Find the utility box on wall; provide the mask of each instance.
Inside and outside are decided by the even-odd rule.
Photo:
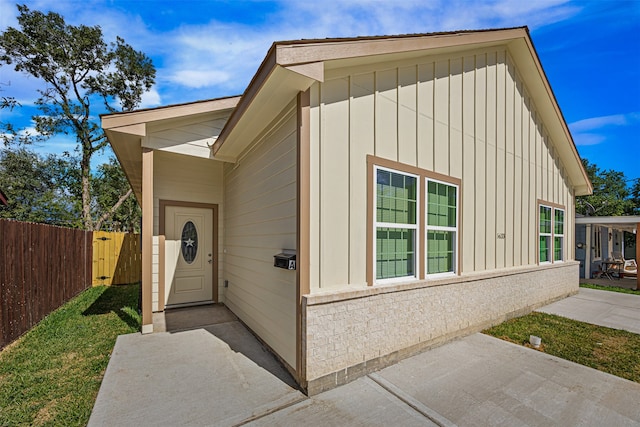
[[[276,267],[291,270],[296,270],[296,252],[292,250],[284,250],[283,252],[274,256],[274,267]]]

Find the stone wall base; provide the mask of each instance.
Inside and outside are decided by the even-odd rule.
[[[315,395],[396,363],[401,360],[460,337],[477,332],[515,317],[524,315],[540,307],[578,292],[579,263],[569,262],[563,264],[536,268],[527,268],[471,278],[458,277],[449,281],[425,282],[422,288],[414,284],[373,291],[369,288],[363,296],[353,292],[345,293],[343,298],[327,294],[315,299],[311,296],[303,307],[306,332],[303,347],[306,351],[306,390],[309,395]]]

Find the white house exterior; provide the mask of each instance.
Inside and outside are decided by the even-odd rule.
[[[526,28],[345,39],[310,40],[274,43],[245,93],[237,97],[103,116],[103,126],[143,209],[143,332],[152,332],[152,311],[209,301],[224,303],[273,350],[309,395],[331,388],[446,340],[476,331],[578,291],[578,264],[574,257],[575,196],[591,193],[591,186]],[[296,255],[296,270],[275,268],[273,255],[294,250]]]

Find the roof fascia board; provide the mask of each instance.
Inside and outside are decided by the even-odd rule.
[[[105,129],[105,133],[110,142],[115,155],[131,186],[139,203],[141,201],[142,183],[142,164],[141,137],[125,133]]]
[[[258,93],[268,78],[273,72],[276,64],[275,51],[274,45],[272,46],[264,59],[257,72],[252,79],[233,112],[231,114],[224,128],[211,149],[214,157],[222,146],[230,133],[235,127]]]
[[[288,67],[313,63],[315,68],[300,68],[290,70],[315,80],[318,75],[318,70],[312,73],[311,70],[317,70],[325,61],[363,56],[378,55],[403,51],[421,50],[473,44],[498,42],[526,35],[526,28],[516,28],[503,30],[416,36],[381,38],[367,38],[348,40],[325,41],[320,40],[303,43],[292,42],[274,43],[257,71],[221,133],[212,148],[212,153],[216,156],[220,149],[250,106],[261,89],[272,74],[277,65]]]
[[[244,110],[241,116],[236,116],[238,120],[234,125],[230,126],[231,117],[212,147],[213,159],[219,159],[223,156],[235,158],[261,134],[261,124],[265,126],[272,122],[289,103],[296,98],[299,92],[307,90],[315,81],[314,79],[291,71],[285,68],[275,65],[267,81],[265,81],[260,91],[256,92],[250,103],[243,106]],[[225,141],[233,136],[235,142],[230,146],[222,148]],[[238,126],[241,120],[245,120],[252,125]],[[240,107],[233,112],[240,112]]]
[[[574,141],[565,120],[554,93],[550,85],[531,39],[527,33],[526,37],[520,38],[511,42],[507,45],[512,58],[519,66],[518,71],[527,83],[529,94],[538,106],[537,110],[543,117],[543,121],[554,141],[566,140],[567,144],[554,144],[565,160],[564,164],[569,174],[577,196],[592,194],[592,185],[583,166]],[[548,109],[542,105],[550,106],[554,116],[548,114]],[[536,76],[529,75],[531,70],[535,70]],[[543,94],[547,95],[547,100],[543,99]]]
[[[146,136],[146,123],[139,123],[137,124],[112,128],[108,129],[113,132],[123,133],[133,135],[142,136]]]
[[[300,74],[304,76],[320,82],[324,82],[324,73],[325,71],[324,62],[315,62],[311,63],[296,65],[286,66],[285,68],[296,73]]]
[[[277,64],[285,66],[313,62],[327,61],[341,59],[354,58],[364,56],[379,55],[424,50],[499,42],[522,37],[527,33],[524,27],[504,30],[452,33],[432,35],[381,38],[326,41],[317,41],[306,44],[294,43],[277,45]]]
[[[147,123],[161,120],[178,118],[197,114],[210,113],[222,110],[229,110],[235,108],[242,97],[236,96],[237,97],[224,98],[215,100],[170,106],[153,109],[122,113],[115,113],[101,116],[102,120],[102,128],[109,129],[143,123]]]

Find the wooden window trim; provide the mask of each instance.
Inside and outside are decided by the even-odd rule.
[[[555,210],[562,210],[564,213],[564,226],[566,230],[567,208],[563,205],[547,201],[542,199],[537,199],[536,220],[536,248],[537,264],[542,265],[566,262],[566,238],[566,231],[563,235],[563,260],[554,261],[554,246],[555,228]],[[546,262],[541,262],[540,259],[540,206],[551,208],[551,233],[550,235],[551,251],[550,261]]]
[[[367,155],[367,201],[366,280],[368,286],[373,286],[376,282],[374,275],[374,268],[375,246],[374,241],[375,235],[374,231],[375,225],[375,167],[381,167],[419,176],[422,182],[419,186],[418,205],[418,242],[420,255],[417,261],[418,276],[415,280],[425,280],[426,276],[425,272],[426,252],[425,253],[426,237],[425,221],[426,215],[425,199],[426,195],[426,178],[458,186],[458,203],[457,234],[456,239],[457,251],[455,275],[459,276],[461,272],[462,259],[461,240],[463,231],[461,221],[462,201],[460,196],[462,192],[462,180],[457,178],[383,158],[372,155]]]

